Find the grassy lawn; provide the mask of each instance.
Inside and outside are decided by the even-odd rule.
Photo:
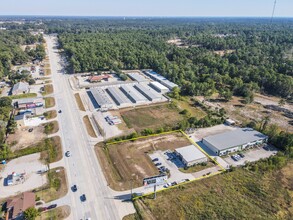
[[[166,105],[162,105],[147,107],[139,108],[132,110],[119,111],[123,119],[129,128],[133,128],[138,132],[142,131],[144,129],[148,128],[152,129],[156,129],[164,127],[172,128],[173,127],[183,119],[183,116],[179,114],[179,113],[178,109],[174,106],[170,104],[164,104]]]
[[[44,96],[50,94],[52,94],[54,90],[53,87],[53,85],[51,84],[47,84],[49,85],[44,85],[44,92],[42,92],[43,97]]]
[[[45,108],[48,108],[56,106],[55,105],[55,99],[52,97],[47,97],[43,98],[45,99]]]
[[[66,218],[70,215],[70,211],[71,211],[69,206],[61,206],[54,209],[44,212],[40,213],[42,214],[35,219],[37,220],[61,220]]]
[[[24,93],[26,94],[22,94],[9,96],[10,97],[13,99],[17,99],[28,98],[37,97],[37,94],[35,93]]]
[[[79,110],[84,111],[85,111],[84,105],[83,104],[79,93],[75,93],[74,95],[79,108]]]
[[[56,162],[62,159],[63,155],[62,149],[61,140],[59,136],[55,136],[44,140],[45,150],[41,152],[41,160],[45,162],[50,163]]]
[[[191,97],[182,97],[182,100],[171,99],[177,104],[178,107],[181,111],[185,109],[192,115],[190,116],[196,117],[198,119],[202,118],[207,115],[206,114],[203,110],[198,107],[194,106],[194,104],[191,100]]]
[[[62,167],[57,167],[59,168],[52,169],[47,173],[48,175],[49,183],[44,187],[38,190],[36,190],[36,196],[41,198],[40,199],[46,202],[49,202],[65,196],[68,190],[65,169]]]
[[[101,142],[95,146],[95,151],[109,186],[113,189],[118,191],[131,189],[131,179],[133,179],[133,187],[141,187],[143,178],[150,176],[158,175],[159,173],[157,168],[151,160],[148,154],[158,150],[166,150],[168,149],[173,150],[176,148],[190,145],[189,140],[179,132],[169,133],[156,136],[139,139],[111,145],[105,147]],[[135,174],[135,178],[131,175]]]
[[[198,164],[194,166],[188,167],[187,169],[181,168],[179,168],[180,171],[184,173],[192,173],[200,171],[214,166],[216,165],[210,161],[208,163]]]
[[[264,173],[260,172],[253,172],[242,169],[237,169],[231,173],[226,173],[190,183],[183,186],[161,192],[157,194],[157,199],[142,198],[135,201],[135,206],[138,212],[136,216],[143,216],[138,219],[167,219],[171,220],[184,219],[233,219],[237,220],[248,219],[266,219],[270,220],[281,219],[292,219],[293,213],[293,162],[282,169]]]
[[[57,111],[55,110],[52,110],[45,112],[44,115],[47,120],[56,118],[57,116]]]
[[[44,133],[48,135],[51,134],[53,134],[59,131],[59,125],[57,121],[53,121],[51,122],[50,122],[43,124],[44,128]]]
[[[84,125],[85,123],[86,129],[87,131],[90,136],[95,138],[97,137],[93,127],[88,116],[87,115],[83,117]]]

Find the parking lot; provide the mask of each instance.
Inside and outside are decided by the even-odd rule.
[[[265,147],[258,147],[241,152],[244,156],[243,158],[239,157],[241,158],[237,161],[230,156],[232,156],[238,154],[236,153],[234,154],[223,158],[226,162],[233,166],[239,166],[243,165],[247,162],[253,162],[263,158],[267,158],[277,153],[277,149],[272,146],[265,145]]]
[[[35,189],[47,183],[47,179],[46,175],[42,175],[37,173],[38,171],[46,169],[46,165],[42,164],[39,159],[41,154],[37,153],[38,154],[33,154],[25,156],[12,160],[6,164],[4,168],[0,174],[0,198],[5,198],[23,192]],[[14,172],[18,174],[21,173],[25,173],[25,178],[24,182],[16,185],[7,186],[7,176]]]

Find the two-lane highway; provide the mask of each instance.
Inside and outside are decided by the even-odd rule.
[[[62,62],[61,58],[58,53],[57,47],[57,38],[52,36],[45,36],[50,62],[57,110],[63,110],[58,116],[58,120],[60,125],[60,133],[64,152],[68,150],[71,152],[72,156],[68,158],[65,158],[65,167],[67,172],[69,187],[76,184],[78,188],[77,192],[69,191],[70,204],[73,219],[84,219],[88,218],[100,220],[109,219],[113,220],[122,219],[118,212],[120,207],[117,208],[117,204],[114,200],[112,191],[108,187],[100,167],[96,158],[95,153],[85,129],[73,94],[68,80],[68,76],[63,73]],[[87,199],[85,202],[81,202],[80,197],[84,193]]]

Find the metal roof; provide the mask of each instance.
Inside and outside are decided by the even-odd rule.
[[[152,82],[150,84],[157,88],[161,90],[169,90],[167,87],[156,81]]]
[[[125,92],[125,94],[126,94],[132,98],[135,103],[137,102],[141,102],[148,101],[147,98],[140,93],[135,89],[134,88],[133,86],[129,85],[122,85],[121,88],[121,90]]]
[[[122,91],[117,87],[109,87],[106,89],[111,97],[116,103],[118,105],[127,104],[132,102],[122,93]]]
[[[161,98],[161,94],[157,93],[155,90],[151,89],[151,87],[143,85],[144,84],[137,84],[133,87],[136,89],[140,92],[147,98],[151,101],[156,99],[160,99]]]
[[[106,105],[111,105],[113,104],[111,100],[108,96],[106,92],[103,89],[99,88],[91,88],[90,91],[96,101],[100,107],[102,107]]]
[[[193,162],[193,161],[201,159],[206,158],[206,155],[199,150],[198,148],[193,145],[189,145],[187,146],[175,149],[175,151],[181,155],[187,163],[189,162]]]
[[[237,128],[236,130],[230,131],[227,132],[214,135],[203,138],[203,140],[207,141],[217,149],[219,150],[223,150],[242,145],[261,140],[268,138],[267,136],[259,132],[254,130],[251,128]]]
[[[178,87],[178,85],[168,80],[161,80],[160,83],[161,83],[170,89],[173,89],[174,87]]]
[[[20,82],[16,84],[13,86],[12,92],[20,90],[21,91],[27,91],[29,88],[29,84],[25,82]]]
[[[141,82],[148,81],[144,76],[138,73],[128,73],[128,76],[132,79],[138,81],[136,82]]]

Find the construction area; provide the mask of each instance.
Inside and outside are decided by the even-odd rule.
[[[127,80],[123,81],[119,80],[113,81],[108,80],[116,77],[111,74],[99,75],[95,77],[95,81],[88,86],[87,93],[95,109],[102,111],[105,111],[117,109],[132,107],[170,101],[168,97],[164,95],[172,90],[177,85],[173,83],[156,73],[151,71],[132,71],[125,74],[127,76]],[[88,81],[92,80],[94,76],[90,76]]]

